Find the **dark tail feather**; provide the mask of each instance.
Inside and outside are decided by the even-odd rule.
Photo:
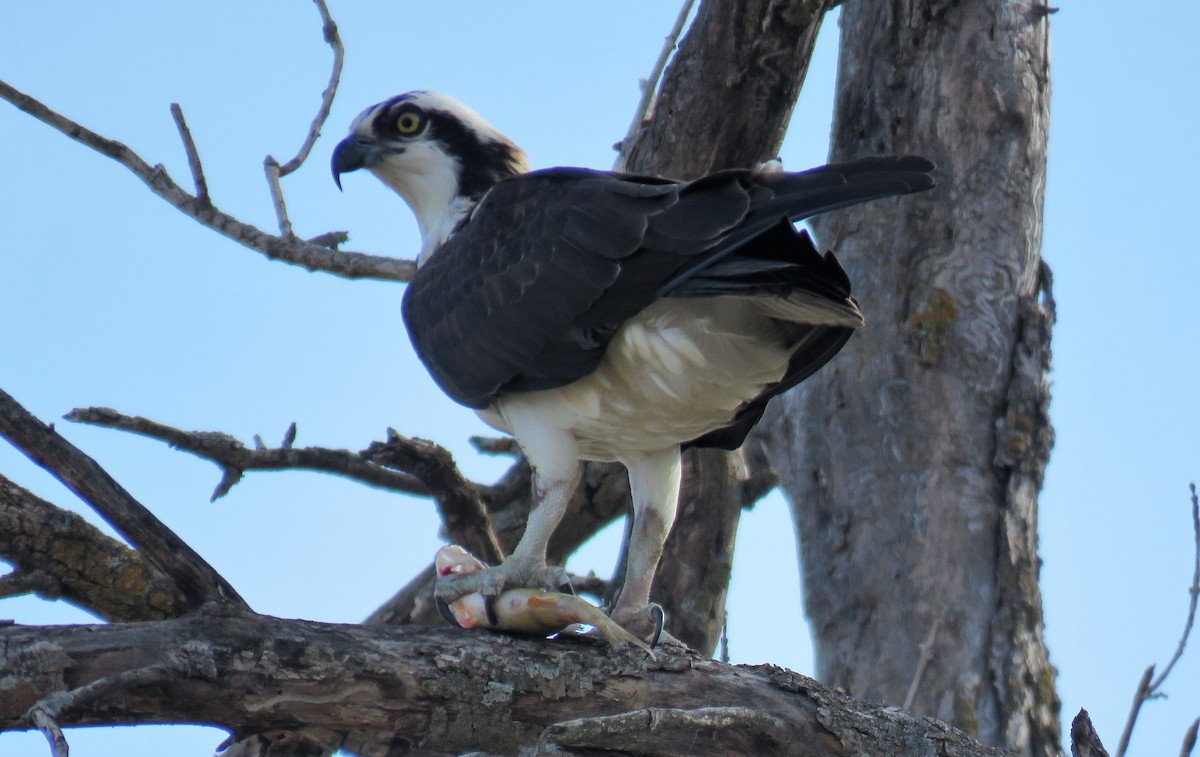
[[[747,225],[751,225],[760,218],[773,220],[784,214],[793,221],[800,221],[816,215],[877,199],[929,190],[936,185],[932,175],[935,167],[931,161],[919,156],[878,156],[829,165],[798,173],[761,174],[756,182],[767,194],[752,206]]]

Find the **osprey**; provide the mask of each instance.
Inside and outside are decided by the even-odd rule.
[[[359,115],[331,158],[334,178],[364,167],[399,194],[414,211],[422,238],[417,271],[403,298],[403,316],[417,353],[442,391],[518,441],[534,473],[534,504],[525,532],[513,554],[499,567],[441,578],[434,593],[446,603],[475,592],[494,598],[508,587],[556,588],[567,581],[562,568],[546,565],[546,546],[580,480],[580,460],[618,461],[628,469],[634,512],[625,584],[610,613],[615,621],[647,636],[662,612],[650,604],[651,582],[675,517],[681,476],[681,448],[693,447],[739,448],[771,399],[809,376],[833,357],[864,320],[850,294],[850,282],[831,252],[823,255],[793,222],[865,201],[931,189],[933,164],[921,157],[873,157],[792,174],[766,168],[724,170],[690,182],[578,168],[527,171],[523,152],[469,108],[444,94],[415,90],[372,106]]]

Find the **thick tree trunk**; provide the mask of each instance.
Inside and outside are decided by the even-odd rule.
[[[820,679],[868,699],[883,699],[952,722],[985,742],[1030,755],[1059,754],[1058,699],[1043,637],[1036,548],[1036,501],[1052,438],[1047,412],[1050,326],[1054,318],[1047,271],[1039,256],[1048,123],[1048,23],[1044,8],[1023,0],[880,0],[845,4],[832,160],[882,153],[918,153],[939,164],[935,192],[839,212],[815,225],[822,247],[833,247],[849,272],[868,324],[827,368],[780,403],[772,435],[773,455],[794,508]]]

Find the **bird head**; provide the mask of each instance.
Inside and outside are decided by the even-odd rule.
[[[332,154],[331,167],[335,181],[341,189],[341,174],[364,168],[402,196],[415,213],[423,237],[422,258],[448,237],[458,222],[496,182],[526,170],[525,153],[472,110],[451,97],[435,92],[416,90],[368,107],[352,123],[350,135],[338,144]]]

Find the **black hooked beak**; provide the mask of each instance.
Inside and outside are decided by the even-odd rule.
[[[331,160],[331,168],[335,184],[342,190],[340,178],[341,174],[357,170],[361,168],[369,168],[379,163],[385,157],[387,150],[377,142],[359,135],[351,135],[340,142],[334,149]]]

